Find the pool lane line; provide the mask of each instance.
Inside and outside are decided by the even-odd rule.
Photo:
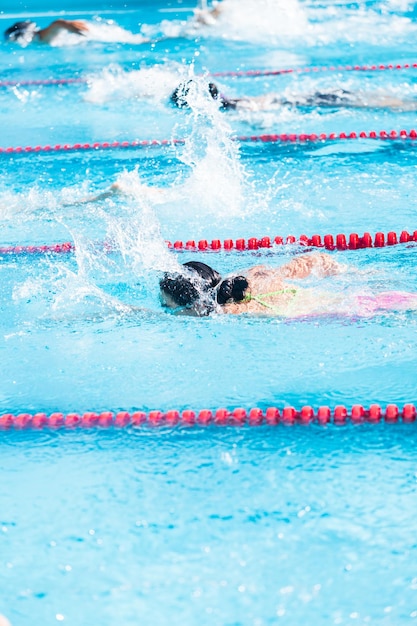
[[[414,128],[409,131],[403,129],[399,131],[395,130],[365,131],[355,132],[357,131],[334,133],[291,133],[231,136],[231,140],[242,143],[253,143],[276,144],[280,143],[291,144],[312,144],[323,143],[327,141],[368,139],[375,140],[417,140],[417,132]],[[0,154],[26,154],[37,153],[93,151],[116,149],[131,149],[178,146],[186,143],[185,138],[174,138],[172,139],[162,139],[123,141],[87,142],[83,143],[27,146],[16,146],[0,147]]]
[[[357,131],[336,133],[290,133],[255,135],[239,135],[230,139],[242,143],[290,143],[294,144],[319,143],[350,139],[413,140],[417,139],[417,133],[416,129],[403,130]],[[101,150],[147,148],[181,146],[187,142],[184,138],[172,139],[148,139],[128,141],[96,141],[92,143],[87,142],[83,143],[28,146],[9,146],[5,148],[0,147],[0,154],[26,154],[37,153],[95,151]]]
[[[198,76],[213,77],[252,77],[275,76],[296,73],[312,73],[353,71],[367,72],[417,69],[417,63],[406,63],[404,64],[385,64],[333,66],[317,66],[298,68],[270,69],[271,70],[259,69],[209,72],[202,74]],[[79,84],[87,84],[94,79],[85,77],[75,78],[61,78],[17,80],[8,80],[0,81],[0,88],[35,86],[49,86]]]
[[[204,76],[219,77],[251,77],[270,76],[294,73],[310,73],[333,72],[351,71],[368,72],[413,69],[417,69],[417,63],[406,63],[404,64],[383,64],[361,65],[316,66],[299,68],[292,68],[273,70],[246,70],[210,72]]]
[[[0,88],[16,87],[37,86],[49,86],[62,85],[81,84],[85,84],[89,82],[88,78],[84,78],[63,78],[59,79],[57,78],[45,79],[23,80],[10,80],[0,81]]]
[[[165,412],[157,410],[128,412],[124,411],[117,412],[106,411],[102,412],[68,413],[55,412],[48,415],[44,413],[25,413],[15,414],[7,413],[0,416],[0,430],[26,430],[90,428],[102,429],[111,428],[145,427],[204,426],[275,426],[306,425],[313,424],[326,425],[330,424],[339,425],[372,423],[412,423],[416,421],[416,408],[414,404],[408,403],[401,408],[396,404],[387,404],[384,410],[379,404],[371,404],[368,409],[360,404],[353,405],[350,410],[345,405],[338,405],[332,409],[327,406],[319,406],[316,411],[312,406],[303,406],[298,410],[290,406],[281,408],[269,407],[264,410],[256,407],[248,410],[241,408],[228,409],[223,407],[216,410],[203,409],[198,411],[190,410],[170,410]]]
[[[39,153],[62,152],[68,152],[91,151],[114,149],[162,147],[180,145],[185,145],[185,139],[167,139],[157,140],[113,141],[76,143],[72,144],[67,143],[51,145],[21,146],[0,148],[0,154],[22,154]]]
[[[372,248],[381,249],[388,246],[417,242],[417,229],[411,233],[403,229],[399,235],[393,231],[389,231],[386,235],[382,232],[375,233],[373,237],[369,232],[365,232],[363,236],[353,233],[349,235],[339,234],[335,236],[331,234],[321,235],[315,234],[310,237],[302,234],[297,239],[294,235],[256,238],[256,237],[232,239],[192,240],[183,241],[165,242],[168,248],[176,252],[216,252],[223,251],[227,252],[254,251],[276,251],[287,245],[292,246],[297,245],[304,249],[309,248],[321,248],[340,251],[365,249]],[[64,242],[45,245],[28,245],[6,246],[0,247],[0,256],[62,254],[75,253],[76,249],[75,244],[71,242]],[[95,244],[106,252],[110,253],[118,250],[109,242],[100,242]]]
[[[310,237],[303,234],[297,238],[291,234],[286,237],[276,236],[272,238],[267,236],[261,238],[235,239],[226,239],[222,241],[218,239],[214,239],[210,242],[204,239],[199,241],[189,240],[185,242],[178,240],[173,243],[167,242],[169,248],[179,251],[216,251],[220,250],[229,251],[235,250],[237,251],[270,249],[277,246],[290,245],[298,245],[303,247],[324,248],[328,250],[356,250],[368,248],[381,248],[406,243],[417,242],[417,229],[411,234],[404,229],[399,235],[393,231],[389,231],[386,236],[383,232],[376,232],[373,238],[369,231],[360,236],[356,233],[352,233],[348,236],[338,233],[335,238],[332,234],[321,235],[315,234]]]

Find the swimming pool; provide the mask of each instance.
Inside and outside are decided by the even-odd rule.
[[[146,2],[81,8],[74,0],[62,6],[65,16],[88,19],[92,30],[88,42],[65,37],[55,46],[0,46],[3,71],[0,95],[3,147],[24,148],[0,153],[0,248],[14,248],[1,254],[2,372],[0,391],[1,414],[176,411],[279,407],[399,405],[415,402],[416,318],[411,312],[390,312],[371,318],[340,317],[289,319],[213,315],[202,319],[166,315],[159,304],[158,279],[162,272],[194,258],[206,262],[225,274],[262,262],[277,267],[306,249],[298,243],[258,249],[206,251],[170,248],[166,242],[286,237],[414,231],[416,147],[414,139],[250,142],[235,138],[271,134],[377,132],[415,128],[415,113],[372,109],[273,108],[267,111],[221,112],[207,101],[186,112],[169,106],[169,95],[181,79],[216,72],[232,72],[214,79],[228,96],[303,93],[334,88],[415,98],[417,73],[411,52],[417,26],[412,2],[264,2],[258,11],[252,2],[229,0],[229,10],[216,28],[193,29],[191,3]],[[403,624],[417,617],[414,525],[415,467],[415,423],[353,423],[344,425],[176,426],[129,428],[7,428],[1,432],[1,569],[3,584],[0,609],[15,626],[26,624],[196,624],[252,625],[277,624]],[[399,245],[329,252],[348,267],[346,273],[325,279],[326,288],[349,295],[390,289],[417,292],[415,241]],[[27,15],[43,26],[56,16],[47,1],[24,6],[6,6],[0,16],[3,27]],[[34,150],[38,146],[97,144],[167,139],[167,145],[132,148]],[[75,243],[75,253],[18,252],[16,246],[40,246],[63,242]],[[248,70],[314,69],[253,77]],[[117,181],[122,192],[86,203]],[[394,69],[357,71],[347,67],[384,64]],[[159,39],[155,44],[139,44],[142,34]]]

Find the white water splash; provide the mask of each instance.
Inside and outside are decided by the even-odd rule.
[[[219,110],[218,102],[213,100],[208,91],[207,80],[194,77],[190,79],[187,100],[190,109],[182,109],[184,117],[174,131],[174,135],[186,137],[185,146],[178,151],[177,157],[193,172],[183,183],[184,194],[194,206],[197,213],[203,216],[208,213],[236,215],[245,211],[244,182],[247,175],[240,160],[239,147],[232,139],[232,130],[225,116]]]
[[[83,95],[86,101],[98,104],[113,100],[136,99],[151,99],[165,104],[176,85],[185,77],[187,69],[179,64],[172,63],[150,67],[144,67],[139,70],[126,71],[116,65],[112,65],[105,68],[100,75],[90,76],[88,83],[88,91]]]
[[[55,193],[36,187],[31,187],[27,193],[23,192],[15,192],[10,190],[0,191],[0,221],[10,221],[15,222],[21,219],[27,220],[32,219],[37,220],[41,214],[53,212],[57,208],[58,201]]]
[[[413,4],[405,0],[390,0],[373,4],[365,2],[352,5],[348,3],[305,3],[298,0],[224,0],[218,3],[221,9],[220,15],[214,20],[209,17],[204,24],[196,15],[185,21],[164,21],[156,28],[144,27],[144,31],[151,33],[161,32],[167,37],[209,37],[263,44],[271,46],[301,44],[309,46],[324,45],[340,42],[365,42],[380,46],[381,40],[386,44],[417,32],[417,26],[405,13],[413,8]]]

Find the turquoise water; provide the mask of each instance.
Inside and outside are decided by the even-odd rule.
[[[413,49],[417,27],[414,3],[389,1],[352,3],[225,0],[225,12],[216,27],[195,28],[191,3],[62,4],[59,16],[87,19],[90,26],[89,38],[63,37],[52,46],[0,44],[1,82],[80,78],[79,84],[18,84],[0,89],[1,147],[183,138],[186,145],[121,150],[0,154],[0,247],[74,241],[76,255],[4,254],[1,258],[1,413],[193,409],[339,405],[415,402],[416,363],[416,315],[392,312],[365,319],[331,316],[320,319],[261,319],[214,315],[202,320],[164,314],[159,303],[158,280],[162,272],[190,259],[203,260],[225,274],[259,263],[279,266],[304,250],[295,244],[256,252],[172,252],[165,241],[285,236],[415,231],[416,144],[412,141],[353,140],[306,144],[250,144],[233,140],[239,135],[415,129],[415,113],[372,109],[293,109],[288,107],[224,113],[204,99],[187,112],[171,108],[168,97],[180,80],[220,71],[414,63]],[[15,626],[61,622],[77,625],[221,624],[225,626],[279,624],[404,624],[417,617],[413,521],[416,477],[414,468],[415,424],[365,424],[354,427],[169,428],[115,431],[1,432],[0,609]],[[219,88],[228,95],[296,94],[336,88],[415,100],[417,69],[400,70],[299,72],[277,76],[216,78]],[[325,279],[324,288],[351,295],[395,289],[416,292],[415,243],[391,247],[330,253],[347,266],[343,274]],[[43,26],[59,14],[47,2],[3,5],[0,28],[27,15]],[[87,202],[107,189],[116,182],[122,193]],[[112,243],[111,254],[102,247],[104,240]]]

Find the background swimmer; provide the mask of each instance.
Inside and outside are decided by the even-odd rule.
[[[44,43],[50,43],[63,31],[79,35],[84,36],[89,29],[85,22],[78,20],[71,20],[59,19],[54,21],[48,26],[42,29],[37,26],[35,22],[29,20],[16,22],[4,32],[4,37],[7,41],[16,42],[22,44],[27,44],[33,41],[38,41]]]
[[[375,294],[357,293],[350,294],[326,291],[312,287],[301,287],[297,281],[311,276],[322,278],[346,271],[346,266],[340,264],[330,255],[326,253],[301,255],[279,268],[269,268],[262,265],[252,267],[238,275],[233,275],[223,279],[219,273],[209,266],[202,263],[191,262],[184,264],[185,269],[184,273],[165,274],[160,283],[161,298],[163,305],[180,314],[199,316],[206,316],[213,312],[229,314],[246,314],[258,316],[293,318],[334,314],[364,317],[371,316],[383,311],[417,310],[417,294],[397,291],[388,291]]]
[[[355,93],[342,89],[335,89],[321,92],[317,91],[311,94],[297,95],[290,97],[282,97],[278,94],[267,94],[260,96],[233,98],[229,98],[220,92],[218,88],[213,82],[207,84],[207,90],[212,99],[218,102],[220,110],[249,110],[256,111],[279,107],[291,107],[304,108],[318,107],[337,108],[341,107],[350,108],[378,108],[402,111],[417,111],[417,101],[409,100],[403,100],[394,96],[364,93]],[[189,108],[191,99],[191,91],[194,83],[192,79],[179,84],[171,95],[170,100],[177,108]]]
[[[114,22],[110,23],[101,22],[98,18],[88,23],[83,20],[71,20],[59,19],[54,21],[45,28],[41,28],[34,22],[29,20],[16,22],[5,31],[4,37],[7,42],[13,42],[25,46],[33,42],[44,43],[54,45],[68,45],[83,41],[114,42],[114,41],[127,43],[140,44],[149,43],[151,39],[140,34],[135,34],[123,29]],[[78,36],[73,38],[64,37],[68,33]],[[154,42],[160,41],[165,38],[154,39]]]

